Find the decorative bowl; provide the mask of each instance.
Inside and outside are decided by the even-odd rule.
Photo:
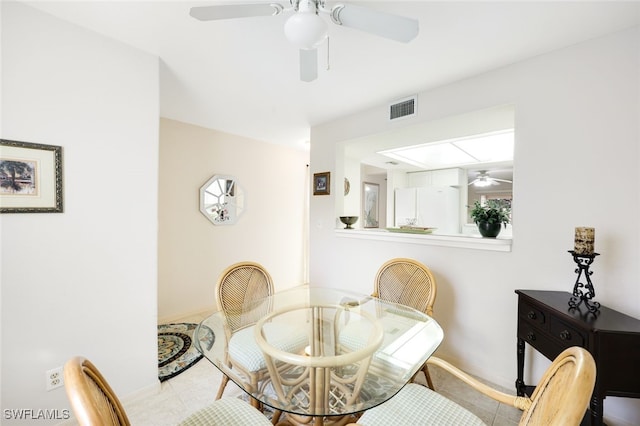
[[[356,223],[358,219],[358,216],[340,216],[339,218],[342,223],[346,225],[345,229],[354,229],[350,226]]]

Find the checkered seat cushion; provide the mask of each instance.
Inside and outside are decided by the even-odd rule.
[[[371,325],[363,321],[350,321],[345,327],[340,330],[338,341],[344,347],[352,351],[363,349],[367,344],[367,340],[371,332]]]
[[[356,424],[360,426],[415,425],[426,426],[450,426],[454,425],[475,426],[486,426],[479,418],[464,408],[428,388],[421,385],[409,383],[401,391],[385,403],[366,411]]]
[[[252,326],[243,329],[235,333],[231,338],[228,345],[229,355],[235,362],[240,364],[249,371],[255,372],[267,367],[262,351],[255,341],[254,332],[254,327]],[[309,344],[307,334],[298,327],[288,327],[281,324],[277,325],[270,323],[265,323],[264,330],[268,342],[274,347],[281,350],[293,353],[301,353],[305,346]]]
[[[181,422],[179,426],[202,426],[206,425],[217,426],[272,426],[271,422],[259,411],[246,402],[236,398],[227,397],[221,399],[194,413]]]

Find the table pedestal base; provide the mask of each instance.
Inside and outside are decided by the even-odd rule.
[[[288,413],[284,413],[283,418],[275,423],[276,426],[307,426],[311,425],[316,426],[343,426],[357,421],[361,414],[357,414],[341,416],[331,416],[319,417],[305,416]]]

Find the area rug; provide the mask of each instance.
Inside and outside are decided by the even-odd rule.
[[[158,366],[159,370],[158,377],[161,382],[169,379],[178,375],[197,363],[203,356],[197,349],[193,340],[195,330],[198,324],[186,323],[175,323],[171,324],[158,325]],[[201,345],[205,347],[211,347],[215,337],[213,333],[210,329],[206,328],[206,331],[200,338]]]

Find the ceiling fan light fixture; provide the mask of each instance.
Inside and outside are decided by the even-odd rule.
[[[479,187],[486,187],[491,185],[492,183],[490,180],[485,177],[480,177],[474,182],[474,186]]]
[[[301,49],[314,49],[326,39],[328,31],[328,25],[316,12],[316,8],[314,3],[306,3],[310,7],[303,7],[304,2],[300,2],[300,7],[299,11],[290,17],[286,22],[284,26],[284,31],[285,35],[290,42]]]

